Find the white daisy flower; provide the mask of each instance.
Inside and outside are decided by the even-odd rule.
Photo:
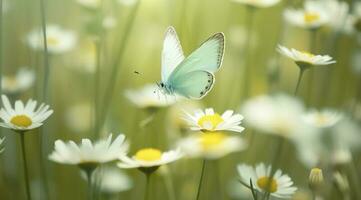
[[[24,67],[21,67],[17,72],[15,76],[3,76],[1,82],[2,80],[2,89],[4,93],[12,93],[10,94],[19,93],[25,91],[31,87],[33,86],[35,79],[35,75],[34,71]]]
[[[305,2],[304,9],[286,9],[284,12],[284,17],[287,22],[293,25],[298,26],[304,28],[312,29],[316,29],[328,23],[331,19],[327,12],[326,13],[325,7],[316,1],[311,1],[309,0]]]
[[[146,85],[142,88],[138,90],[128,90],[125,92],[125,96],[134,104],[138,107],[141,108],[150,108],[165,107],[174,104],[180,97],[172,95],[168,95],[160,93],[159,92],[159,88],[157,85],[153,84],[149,84],[147,85]]]
[[[133,184],[132,179],[120,169],[115,167],[105,167],[105,168],[99,171],[101,177],[100,178],[100,189],[103,193],[110,194],[115,194],[121,192],[126,191],[132,188]]]
[[[49,110],[49,105],[41,104],[36,110],[37,102],[31,99],[27,101],[28,102],[24,105],[23,101],[17,100],[15,104],[14,110],[12,107],[6,95],[2,95],[3,108],[1,108],[0,113],[0,117],[3,121],[0,126],[21,132],[31,130],[42,126],[44,121],[53,113],[53,110]]]
[[[77,3],[86,8],[91,9],[96,9],[100,7],[102,2],[102,0],[77,0]]]
[[[137,151],[134,156],[130,157],[123,155],[119,156],[120,162],[118,163],[118,167],[123,168],[137,168],[142,171],[146,173],[151,173],[155,171],[159,167],[166,164],[171,163],[179,159],[183,156],[180,150],[172,150],[164,152],[158,149],[152,148],[144,148]]]
[[[332,64],[337,62],[333,60],[333,58],[328,55],[315,55],[311,53],[303,51],[299,51],[295,49],[289,49],[283,46],[279,45],[278,46],[277,51],[283,55],[293,60],[300,67],[307,67],[323,65],[327,65]]]
[[[125,155],[128,150],[129,145],[125,140],[125,135],[121,134],[116,137],[112,143],[112,134],[110,134],[107,139],[103,139],[96,142],[93,145],[90,139],[82,139],[81,144],[77,145],[74,141],[70,141],[66,143],[61,140],[56,140],[55,142],[54,151],[49,155],[49,159],[55,162],[63,164],[76,165],[82,168],[95,168],[101,164],[110,162],[118,159],[119,156]]]
[[[5,137],[1,138],[0,139],[0,152],[1,154],[4,150],[4,147],[2,146],[4,141],[5,141]]]
[[[234,2],[247,5],[249,6],[261,8],[270,7],[280,2],[282,0],[231,0]]]
[[[269,133],[288,137],[294,135],[300,131],[304,130],[305,127],[302,122],[301,117],[304,111],[303,104],[297,99],[293,97],[283,94],[279,94],[275,95],[264,95],[255,97],[250,99],[245,102],[240,111],[245,115],[245,123],[254,128],[264,133]]]
[[[242,119],[243,121],[243,116],[239,114],[234,114],[233,115],[234,111],[230,110],[225,111],[222,115],[217,114],[219,113],[214,112],[213,108],[208,108],[203,112],[202,110],[198,110],[192,115],[190,114],[185,112],[185,116],[184,118],[188,123],[191,127],[191,130],[200,131],[228,131],[241,132],[245,129],[241,126],[240,126]]]
[[[258,191],[262,193],[269,192],[271,196],[284,199],[287,198],[291,198],[297,189],[297,188],[292,186],[293,182],[289,176],[285,174],[282,174],[282,171],[278,169],[274,175],[271,180],[271,166],[265,166],[262,162],[254,168],[251,166],[243,164],[237,166],[238,173],[243,183],[250,187],[250,180],[252,180],[253,188]]]
[[[345,22],[347,21],[349,10],[349,6],[346,2],[335,0],[319,0],[314,3],[318,3],[325,11],[331,20],[328,21],[327,26],[329,26],[333,29],[337,31],[343,30],[345,27]]]
[[[52,54],[58,54],[67,52],[73,49],[75,46],[77,42],[77,38],[76,34],[72,31],[64,29],[61,27],[57,25],[47,25],[46,29],[47,39],[48,51]],[[43,42],[43,34],[41,29],[36,29],[32,31],[27,35],[27,42],[30,47],[35,50],[43,50],[44,45]]]
[[[343,117],[342,113],[330,109],[326,109],[321,111],[313,110],[312,110],[308,112],[303,115],[303,120],[307,123],[318,128],[328,128],[333,126],[340,121]]]
[[[247,147],[246,143],[239,137],[235,136],[229,136],[223,133],[219,132],[209,132],[207,133],[197,134],[180,140],[178,143],[179,148],[189,157],[201,157],[207,159],[218,159],[227,155],[231,153],[243,150]]]

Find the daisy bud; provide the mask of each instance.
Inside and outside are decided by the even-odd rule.
[[[318,168],[312,168],[309,177],[309,186],[311,190],[315,191],[319,190],[319,189],[323,184],[324,180],[322,170]]]

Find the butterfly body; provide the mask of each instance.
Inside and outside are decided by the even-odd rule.
[[[197,49],[187,57],[185,58],[179,41],[176,33],[173,27],[169,27],[166,32],[163,48],[162,57],[162,82],[158,84],[162,91],[167,94],[178,94],[185,97],[193,99],[201,99],[211,90],[215,82],[214,72],[218,71],[222,63],[224,50],[224,37],[223,33],[218,33],[212,36],[208,39]]]

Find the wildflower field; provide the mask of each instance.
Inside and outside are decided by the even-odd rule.
[[[280,199],[303,200],[361,200],[361,1],[355,0],[34,0],[0,0],[0,200],[230,200],[269,200]]]

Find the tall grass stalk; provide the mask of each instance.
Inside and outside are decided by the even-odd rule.
[[[163,177],[167,192],[168,192],[168,196],[169,200],[176,200],[176,198],[174,186],[171,175],[169,174],[171,173],[166,173]]]
[[[94,77],[94,116],[93,120],[94,124],[94,140],[97,136],[98,138],[100,134],[99,121],[100,123],[99,116],[99,102],[100,80],[100,76],[101,56],[101,52],[102,40],[101,35],[99,39],[99,40],[94,41],[95,48],[96,54],[96,67]]]
[[[42,102],[46,103],[48,100],[48,91],[49,79],[50,71],[49,56],[47,40],[46,19],[46,9],[45,0],[40,0],[41,25],[42,29],[43,43],[44,51],[43,49],[44,67],[44,75],[43,79],[42,96]],[[40,136],[39,135],[40,143],[40,161],[41,173],[43,181],[45,194],[46,199],[49,199],[50,196],[47,175],[47,171],[44,160],[46,160],[45,144],[46,138],[45,127],[42,127],[41,132],[42,132]]]
[[[100,119],[101,121],[99,127],[100,131],[104,124],[112,99],[114,91],[115,86],[117,82],[117,75],[120,68],[119,64],[123,57],[131,31],[141,3],[141,0],[137,0],[137,1],[132,10],[128,20],[127,21],[123,35],[121,39],[119,48],[115,55],[115,60],[113,64],[111,69],[110,78],[105,90],[104,101],[102,102],[103,104],[103,108]]]
[[[3,2],[4,1],[0,0],[0,94],[2,94],[2,77],[3,73],[2,75],[3,59],[3,53],[2,49],[3,43],[2,37],[3,39]],[[0,101],[1,103],[1,99]]]
[[[28,170],[26,155],[25,144],[25,134],[26,133],[22,132],[17,133],[19,134],[21,146],[22,156],[23,165],[24,179],[25,183],[26,195],[27,200],[31,200],[31,194],[29,181]]]
[[[311,29],[309,32],[310,36],[309,37],[309,49],[310,53],[315,54],[317,53],[317,35],[318,29]],[[314,87],[313,87],[315,79],[315,70],[312,70],[310,73],[308,89],[308,96],[309,104],[312,104],[314,99],[313,100],[314,96],[313,94],[314,92]],[[319,94],[316,94],[316,98],[317,96]]]

